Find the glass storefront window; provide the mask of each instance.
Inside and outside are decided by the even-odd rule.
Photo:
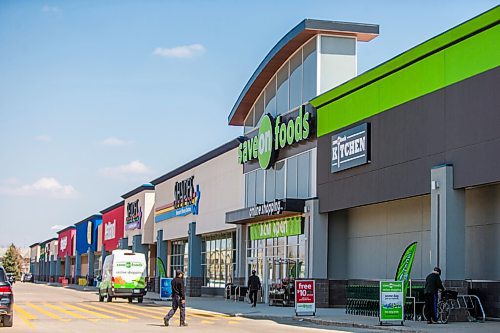
[[[180,270],[187,274],[188,266],[188,244],[187,240],[180,240],[176,241],[171,241],[171,251],[169,256],[170,260],[170,276],[175,278],[176,271]]]
[[[264,198],[265,192],[264,194],[265,186],[265,182],[264,184],[265,178],[265,170],[261,169],[257,169],[259,170],[256,170],[256,184],[255,188],[256,190],[255,199],[255,203],[258,204],[262,204],[265,202]]]
[[[276,77],[274,77],[269,83],[265,90],[265,109],[264,113],[267,114],[271,114],[274,118],[276,115]]]
[[[297,179],[297,196],[300,198],[306,198],[310,197],[309,185],[310,181],[310,162],[311,156],[310,152],[306,152],[297,156],[297,172],[298,170]]]
[[[276,199],[284,199],[285,197],[285,161],[280,161],[275,164],[275,193]]]
[[[264,92],[263,92],[256,101],[254,109],[254,126],[257,127],[260,125],[260,121],[264,112]]]
[[[290,60],[290,66],[289,89],[289,110],[293,109],[301,105],[302,101],[302,50],[299,50]]]
[[[251,131],[254,127],[254,113],[255,111],[253,107],[252,109],[249,115],[248,115],[244,125],[244,132],[245,134]]]
[[[289,86],[288,77],[289,63],[287,63],[278,71],[277,76],[277,83],[276,106],[276,111],[277,115],[283,114],[289,111]]]
[[[246,203],[247,207],[250,207],[255,206],[255,201],[256,203],[255,196],[255,189],[256,177],[256,173],[255,171],[246,174]]]
[[[272,201],[276,198],[275,187],[275,169],[271,168],[265,171],[265,201],[268,202]]]
[[[297,166],[297,156],[290,158],[287,160],[286,175],[286,197],[289,198],[297,198],[297,171],[298,173]]]
[[[302,99],[302,103],[306,103],[313,98],[317,96],[317,67],[316,44],[316,38],[314,38],[306,44],[303,48],[303,80]]]
[[[232,282],[236,263],[235,244],[235,232],[227,232],[229,233],[224,233],[213,235],[203,237],[202,244],[202,249],[205,249],[205,253],[202,253],[202,269],[204,280],[204,286],[219,288],[224,288],[226,284]],[[253,248],[248,248],[248,256],[252,255]]]

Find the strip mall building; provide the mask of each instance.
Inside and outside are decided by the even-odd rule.
[[[446,286],[479,295],[489,317],[500,317],[500,93],[500,30],[499,26],[500,6],[495,8],[421,44],[362,74],[357,73],[357,43],[372,41],[379,33],[378,25],[311,20],[304,20],[281,39],[264,58],[242,91],[229,115],[228,124],[241,127],[243,135],[122,196],[123,201],[102,211],[102,224],[98,215],[60,231],[57,240],[51,240],[59,253],[54,269],[39,264],[43,242],[31,245],[31,268],[38,275],[54,271],[75,281],[75,276],[98,275],[103,258],[115,248],[130,249],[147,255],[149,290],[158,290],[158,279],[164,268],[168,277],[178,269],[186,272],[189,296],[220,294],[228,283],[245,285],[250,272],[255,269],[262,279],[264,301],[268,301],[273,288],[288,279],[307,278],[316,280],[317,307],[344,306],[346,302],[346,286],[350,284],[375,284],[382,279],[393,279],[402,252],[411,242],[418,242],[411,278],[421,282],[435,265],[441,266]]]

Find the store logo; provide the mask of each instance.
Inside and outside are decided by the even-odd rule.
[[[88,221],[87,226],[87,244],[92,244],[92,235],[93,227],[92,229],[93,224],[92,221]]]
[[[283,211],[284,207],[282,205],[282,201],[280,200],[275,200],[275,201],[268,203],[257,205],[249,209],[249,216],[251,217],[255,217],[265,215],[269,216],[279,214]]]
[[[141,227],[142,215],[143,215],[142,211],[142,207],[139,206],[139,199],[136,200],[127,204],[127,213],[125,229],[128,230],[136,229],[140,229]]]
[[[60,246],[60,250],[63,251],[65,251],[67,247],[67,236],[66,236],[62,238],[61,239]]]
[[[255,159],[258,159],[261,169],[268,169],[273,165],[275,155],[277,151],[295,143],[308,139],[311,133],[311,120],[312,116],[310,112],[305,112],[305,106],[301,106],[298,116],[294,119],[290,119],[286,122],[282,122],[282,115],[275,118],[268,114],[264,115],[261,121],[258,134],[240,144],[238,151],[238,163],[243,164]]]
[[[194,185],[194,175],[185,180],[175,183],[174,190],[174,202],[157,208],[155,210],[155,223],[176,217],[190,215],[188,214],[198,215],[199,209],[199,205],[201,194],[199,187],[200,184]]]
[[[332,136],[331,153],[331,172],[333,173],[368,163],[370,161],[369,156],[369,126],[368,122],[352,128]]]
[[[113,222],[109,222],[104,224],[105,231],[104,240],[107,240],[114,239],[116,235],[116,220],[113,220]]]

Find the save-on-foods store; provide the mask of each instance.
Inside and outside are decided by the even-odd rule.
[[[418,244],[411,279],[424,279],[434,266],[440,266],[447,286],[460,287],[460,292],[478,293],[489,316],[500,317],[500,273],[500,96],[498,92],[500,85],[500,28],[498,24],[500,9],[497,7],[421,44],[377,67],[313,99],[311,103],[317,110],[318,138],[317,185],[320,213],[328,215],[328,273],[331,306],[345,304],[345,286],[349,281],[393,279],[401,253],[408,244],[417,240]]]
[[[263,60],[242,91],[229,116],[229,124],[242,127],[245,138],[238,148],[238,162],[243,165],[244,181],[244,201],[240,207],[226,213],[226,224],[236,226],[237,252],[236,283],[243,285],[254,268],[263,281],[264,301],[274,303],[273,297],[290,286],[295,278],[312,278],[316,280],[317,306],[328,306],[327,256],[325,250],[328,242],[327,217],[319,213],[316,186],[316,111],[308,104],[309,100],[356,75],[357,61],[357,41],[368,42],[378,35],[378,25],[312,20],[304,20],[283,37]],[[293,291],[287,291],[288,295],[293,295]]]
[[[241,166],[237,164],[239,140],[233,140],[152,181],[155,186],[155,218],[154,231],[158,259],[157,276],[161,276],[161,269],[165,268],[167,276],[174,277],[176,269],[185,272],[187,280],[187,295],[192,296],[199,296],[203,294],[222,294],[227,283],[233,283],[236,258],[236,248],[235,227],[225,223],[225,211],[236,209],[243,204],[243,179],[241,173]]]

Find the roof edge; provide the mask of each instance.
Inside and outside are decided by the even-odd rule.
[[[122,199],[126,199],[138,193],[148,190],[154,190],[154,185],[150,183],[146,183],[146,184],[141,185],[134,189],[128,192],[121,196]]]
[[[77,228],[73,225],[66,227],[58,231],[57,234],[59,234],[68,230],[72,229],[76,229]]]
[[[124,206],[124,200],[121,200],[121,201],[110,206],[100,211],[101,214],[104,214],[109,212],[115,209],[121,207],[119,206]]]

